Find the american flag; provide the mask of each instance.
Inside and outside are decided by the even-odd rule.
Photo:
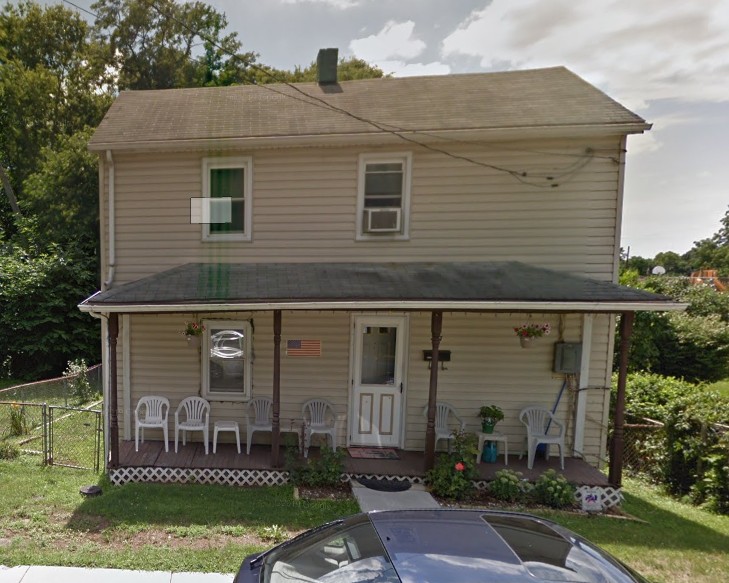
[[[287,340],[287,356],[300,356],[317,357],[321,356],[321,340]]]

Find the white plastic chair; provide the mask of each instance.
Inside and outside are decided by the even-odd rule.
[[[520,421],[524,424],[527,430],[527,446],[528,468],[532,470],[538,444],[546,444],[546,459],[549,459],[549,449],[551,444],[559,445],[561,470],[564,470],[564,446],[565,426],[555,418],[551,411],[542,407],[527,407],[520,412],[519,417]],[[548,434],[553,427],[557,428],[558,434]]]
[[[435,430],[435,442],[436,450],[438,441],[446,438],[448,450],[450,453],[450,441],[454,436],[454,432],[452,428],[451,415],[455,420],[459,427],[460,431],[464,431],[466,426],[465,422],[458,414],[456,409],[448,403],[444,402],[436,402]],[[428,411],[428,404],[423,409],[423,414],[427,419]]]
[[[169,452],[168,437],[168,423],[169,401],[166,397],[160,396],[143,396],[139,400],[135,409],[135,451],[139,452],[140,429],[141,431],[141,441],[144,442],[144,428],[162,428],[165,445],[165,451]]]
[[[303,404],[302,413],[304,424],[304,457],[308,457],[308,448],[313,434],[322,434],[331,436],[332,445],[332,449],[336,449],[336,416],[334,407],[330,402],[322,399],[312,399]]]
[[[248,405],[245,410],[247,429],[247,454],[250,454],[253,433],[257,431],[263,431],[272,432],[272,426],[271,415],[273,402],[271,398],[267,397],[255,397],[249,401]],[[251,419],[251,412],[253,415],[253,419]]]
[[[208,401],[200,397],[194,396],[185,398],[181,401],[175,412],[175,451],[177,454],[178,448],[179,431],[182,431],[182,444],[186,446],[186,433],[189,431],[202,431],[204,440],[205,454],[208,455],[209,441],[209,417],[210,405]],[[184,419],[180,420],[180,413],[184,413]]]

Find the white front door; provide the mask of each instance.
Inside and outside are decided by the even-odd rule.
[[[351,444],[358,445],[398,447],[400,443],[401,410],[404,386],[403,376],[407,327],[407,316],[356,316],[354,326],[352,392],[351,400],[352,406]]]

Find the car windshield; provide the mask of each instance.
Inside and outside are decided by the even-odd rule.
[[[263,569],[263,581],[270,583],[320,582],[329,583],[401,583],[372,525],[364,516],[357,520],[334,524],[330,527],[316,531],[292,544],[273,551],[265,559]]]

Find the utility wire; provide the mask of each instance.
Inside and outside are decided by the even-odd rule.
[[[310,94],[295,85],[281,78],[270,71],[251,62],[243,61],[240,56],[228,50],[210,38],[158,7],[155,0],[143,0],[146,5],[162,16],[166,17],[194,35],[199,37],[231,58],[242,62],[246,66],[286,86],[303,97],[299,97],[277,89],[267,84],[258,84],[251,78],[252,84],[287,98],[295,99],[303,103],[332,111],[347,116],[360,122],[374,127],[382,132],[395,136],[404,141],[436,153],[472,164],[508,174],[525,185],[541,188],[553,188],[559,186],[555,179],[574,174],[594,158],[594,152],[586,152],[582,160],[561,173],[552,173],[542,176],[546,183],[535,183],[528,179],[532,176],[526,170],[516,170],[477,160],[471,157],[454,153],[418,140],[405,134],[421,135],[440,138],[444,137],[418,130],[410,130],[393,125],[375,121],[353,113],[316,96]],[[69,0],[62,1],[98,19],[98,15],[77,5]]]

